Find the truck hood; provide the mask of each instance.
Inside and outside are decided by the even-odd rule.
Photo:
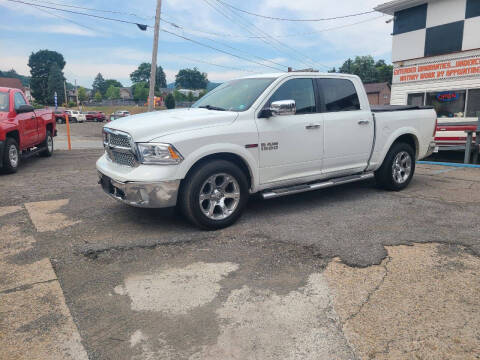
[[[188,108],[186,109],[181,109],[158,111],[130,116],[113,121],[105,125],[106,128],[118,130],[129,133],[135,142],[147,142],[159,137],[175,133],[209,127],[224,125],[231,123],[237,118],[238,112],[208,110],[199,108]]]

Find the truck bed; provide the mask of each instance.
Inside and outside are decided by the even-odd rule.
[[[371,108],[372,112],[388,112],[401,111],[416,110],[433,109],[433,107],[431,106],[424,106],[404,105],[380,105],[376,106],[374,104]]]

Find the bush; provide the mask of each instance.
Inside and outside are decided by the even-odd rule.
[[[174,97],[171,93],[167,95],[165,101],[165,105],[167,109],[174,109],[175,107],[175,99]]]
[[[76,105],[76,103],[72,101],[68,102],[68,107],[71,108],[75,107]]]

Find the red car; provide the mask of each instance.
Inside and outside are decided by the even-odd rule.
[[[56,122],[62,124],[66,123],[66,116],[65,111],[59,110],[57,111],[55,111],[54,114]]]
[[[9,88],[4,88],[0,87],[0,171],[7,173],[13,173],[17,171],[21,158],[30,156],[36,154],[46,157],[51,156],[53,152],[53,137],[56,136],[56,126],[55,117],[52,111],[46,109],[36,110],[31,106],[21,90]]]
[[[98,111],[90,111],[86,113],[86,120],[89,121],[100,122],[104,122],[106,119],[105,113]]]

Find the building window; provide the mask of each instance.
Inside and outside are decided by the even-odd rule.
[[[424,104],[425,94],[423,93],[414,93],[412,94],[408,94],[407,103],[408,105],[419,106],[423,106]]]
[[[465,108],[466,90],[457,90],[455,91],[451,91],[435,92],[427,93],[426,98],[426,104],[434,107],[436,111],[439,118],[444,118],[465,117]]]
[[[467,112],[466,116],[468,117],[472,117],[479,118],[480,116],[480,89],[475,89],[473,90],[469,90],[468,93],[467,108]]]
[[[395,12],[394,17],[394,27],[393,34],[395,35],[417,30],[426,28],[427,10],[427,3],[422,5]]]
[[[464,26],[464,20],[429,28],[427,28],[425,42],[425,57],[454,52],[462,50]]]
[[[466,11],[466,16],[467,20],[469,18],[480,16],[480,1],[476,0],[467,0]]]

